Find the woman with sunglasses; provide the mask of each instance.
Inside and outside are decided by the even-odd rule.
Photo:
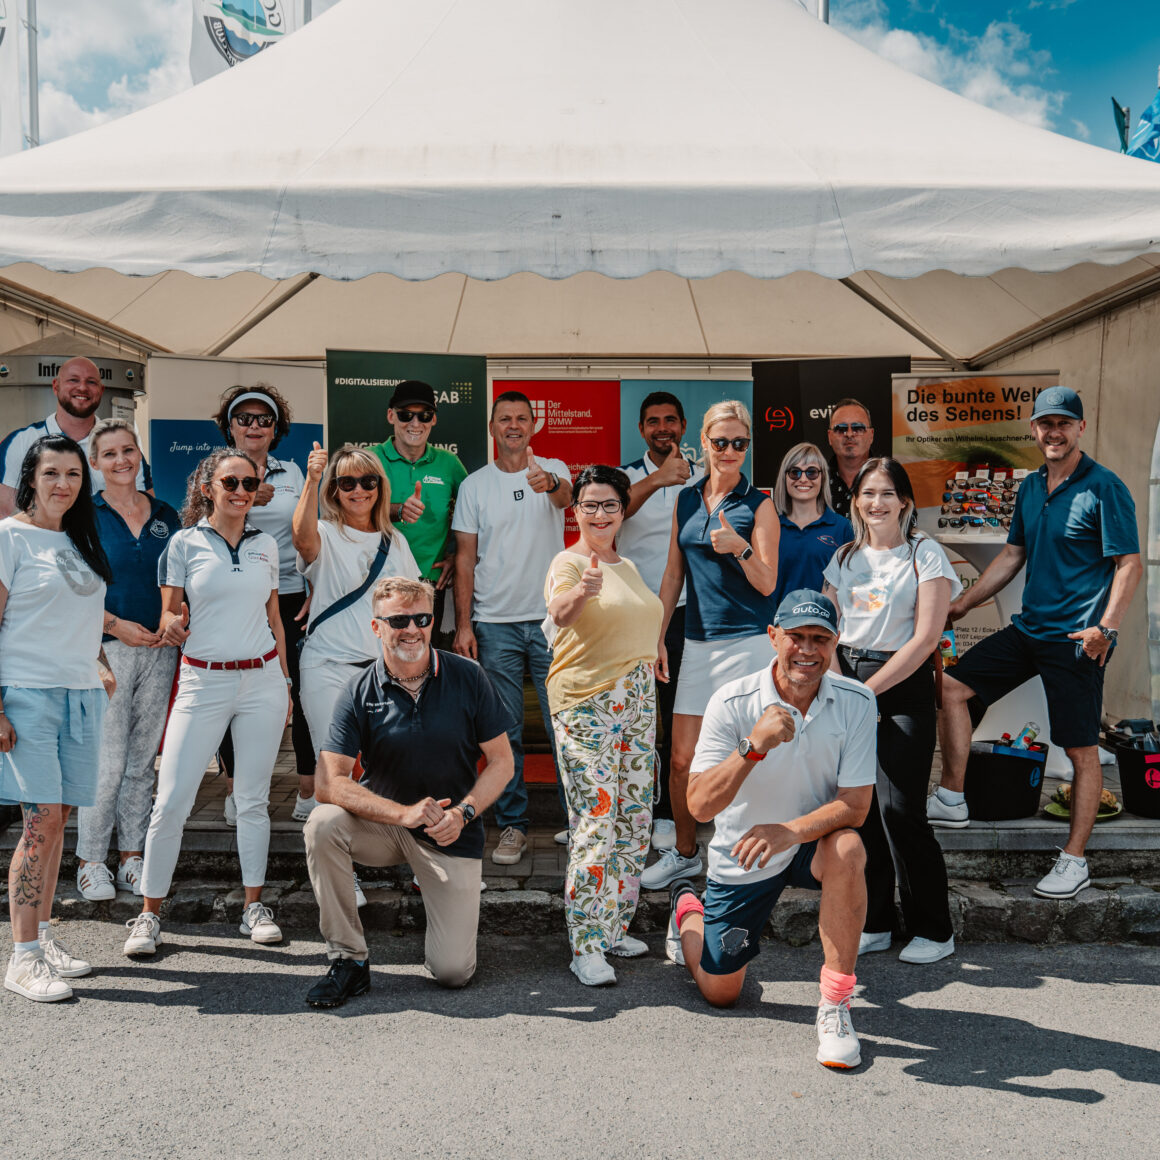
[[[298,792],[291,818],[304,822],[314,806],[314,751],[299,691],[299,644],[305,625],[306,584],[296,568],[296,556],[292,541],[292,519],[305,481],[301,470],[291,458],[280,459],[270,454],[290,432],[292,414],[286,399],[267,382],[248,386],[236,386],[227,391],[214,418],[228,446],[237,448],[255,462],[261,483],[249,518],[250,525],[273,536],[279,547],[279,609],[287,641],[287,654],[294,707],[291,735],[298,775]],[[236,809],[233,797],[233,734],[227,730],[219,755],[220,763],[227,776],[226,823],[232,826],[236,821]]]
[[[130,933],[123,950],[126,955],[152,955],[161,941],[160,907],[169,890],[180,849],[182,832],[207,767],[228,727],[234,730],[238,849],[245,897],[240,932],[258,943],[277,943],[282,937],[269,907],[262,905],[270,831],[268,804],[271,775],[291,707],[285,645],[278,601],[279,559],[276,540],[246,523],[261,481],[255,461],[236,451],[222,447],[203,460],[190,477],[180,531],[171,537],[158,565],[162,607],[159,631],[162,643],[182,648],[179,682],[163,744],[156,797],[145,842],[142,914],[128,922]]]
[[[824,570],[835,550],[853,539],[853,530],[849,519],[835,512],[830,505],[829,473],[821,450],[812,443],[802,442],[791,448],[783,458],[774,489],[773,501],[779,516],[780,529],[777,586],[773,598],[774,607],[778,607],[785,593],[803,588],[821,590]]]
[[[865,683],[877,697],[879,716],[877,740],[878,770],[874,804],[860,832],[866,850],[868,907],[859,954],[889,950],[895,925],[895,885],[896,875],[908,942],[899,959],[911,963],[932,963],[954,953],[945,861],[926,816],[926,798],[936,736],[936,699],[931,657],[939,642],[951,600],[963,589],[941,545],[917,531],[916,503],[907,471],[893,458],[872,458],[864,464],[852,483],[853,540],[837,551],[825,570],[825,591],[841,612],[841,640],[835,656],[842,673]]]
[[[667,659],[663,639],[683,584],[687,584],[685,650],[674,705],[669,791],[676,827],[676,842],[641,876],[644,889],[660,889],[679,879],[700,874],[703,869],[694,821],[686,802],[689,771],[708,700],[720,686],[767,666],[771,659],[767,627],[773,623],[775,608],[771,598],[777,584],[779,522],[772,500],[753,487],[741,470],[751,441],[751,417],[744,403],[734,400],[715,403],[704,414],[701,435],[706,477],[680,492],[674,510],[669,553],[660,593],[665,612],[658,652],[658,679],[667,680]]]
[[[565,916],[572,953],[571,970],[582,983],[592,986],[614,983],[617,977],[605,954],[632,958],[647,952],[647,944],[626,934],[636,910],[652,820],[656,719],[654,668],[663,607],[630,561],[619,556],[615,544],[629,500],[630,479],[617,468],[599,465],[585,468],[575,481],[572,505],[580,531],[579,541],[553,558],[545,586],[552,657],[546,682],[553,728],[568,807],[570,832]]]

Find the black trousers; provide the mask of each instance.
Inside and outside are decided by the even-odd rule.
[[[896,928],[894,894],[897,883],[906,935],[944,942],[953,934],[949,910],[947,875],[943,853],[926,818],[926,798],[936,739],[936,714],[933,671],[925,664],[912,675],[878,696],[879,719],[877,737],[878,772],[872,808],[860,831],[867,856],[868,907],[865,930],[874,933]],[[865,681],[886,662],[865,660],[851,662],[839,648],[839,660],[843,674]]]
[[[658,793],[653,810],[653,818],[673,820],[669,785],[672,742],[672,727],[673,711],[685,640],[685,606],[681,605],[674,610],[665,638],[665,643],[668,656],[669,679],[668,683],[658,681],[656,685],[659,722],[660,726],[657,747],[657,755],[659,766]]]

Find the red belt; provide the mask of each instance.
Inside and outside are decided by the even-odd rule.
[[[220,662],[216,661],[205,661],[185,655],[182,659],[185,664],[204,669],[218,671],[223,670],[232,671],[262,668],[268,662],[278,657],[276,646],[269,653],[259,658]]]

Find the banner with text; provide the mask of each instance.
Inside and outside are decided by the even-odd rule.
[[[192,30],[190,53],[190,71],[192,80],[195,85],[248,59],[283,39],[302,25],[302,0],[191,0]]]

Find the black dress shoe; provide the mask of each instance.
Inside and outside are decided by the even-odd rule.
[[[364,993],[370,989],[370,966],[369,957],[361,962],[350,958],[338,958],[332,962],[326,975],[311,987],[306,996],[306,1004],[320,1008],[334,1008],[342,1005],[349,999]]]

